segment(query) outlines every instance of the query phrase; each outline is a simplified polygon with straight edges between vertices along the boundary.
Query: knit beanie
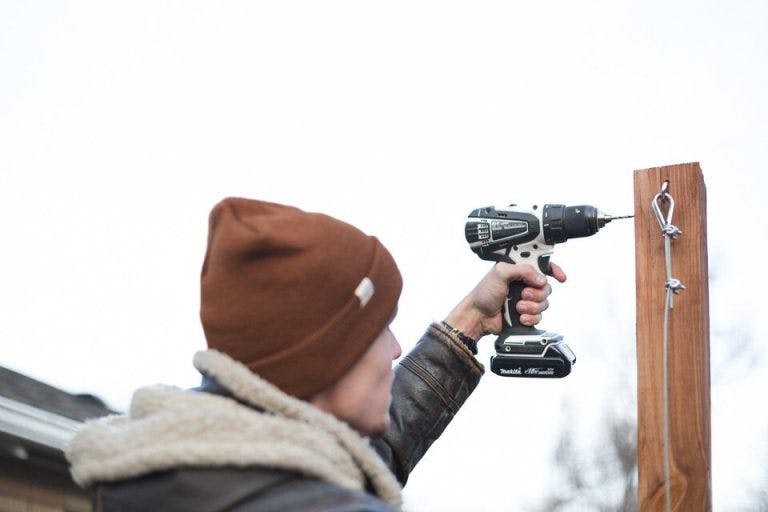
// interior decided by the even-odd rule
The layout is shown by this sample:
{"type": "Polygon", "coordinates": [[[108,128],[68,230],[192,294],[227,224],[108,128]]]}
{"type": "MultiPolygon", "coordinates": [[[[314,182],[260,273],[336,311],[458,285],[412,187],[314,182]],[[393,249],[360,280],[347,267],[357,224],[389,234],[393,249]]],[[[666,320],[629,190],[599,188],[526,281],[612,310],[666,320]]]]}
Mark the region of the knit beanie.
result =
{"type": "Polygon", "coordinates": [[[308,399],[338,381],[363,354],[391,320],[402,288],[402,278],[392,256],[379,241],[348,224],[323,214],[305,212],[294,207],[243,198],[227,198],[216,205],[210,213],[207,250],[201,273],[201,319],[209,348],[224,352],[284,391],[301,399],[308,399]]]}

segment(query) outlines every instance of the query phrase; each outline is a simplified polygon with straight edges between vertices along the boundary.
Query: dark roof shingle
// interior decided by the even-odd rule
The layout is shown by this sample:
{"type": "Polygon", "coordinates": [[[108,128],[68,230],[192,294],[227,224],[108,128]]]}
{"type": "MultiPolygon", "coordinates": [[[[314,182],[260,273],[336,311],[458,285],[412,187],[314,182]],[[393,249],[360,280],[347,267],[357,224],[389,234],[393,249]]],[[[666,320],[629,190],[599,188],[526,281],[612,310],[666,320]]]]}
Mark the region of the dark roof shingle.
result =
{"type": "Polygon", "coordinates": [[[0,396],[79,421],[115,413],[99,397],[89,394],[71,394],[22,374],[0,366],[0,396]]]}

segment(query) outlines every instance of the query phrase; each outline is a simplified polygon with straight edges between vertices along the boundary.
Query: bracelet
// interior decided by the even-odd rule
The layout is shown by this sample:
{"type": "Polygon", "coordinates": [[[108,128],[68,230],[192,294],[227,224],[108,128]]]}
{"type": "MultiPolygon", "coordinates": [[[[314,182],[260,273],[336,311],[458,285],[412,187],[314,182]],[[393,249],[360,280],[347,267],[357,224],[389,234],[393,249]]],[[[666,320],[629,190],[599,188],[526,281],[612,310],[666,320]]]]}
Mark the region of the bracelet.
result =
{"type": "Polygon", "coordinates": [[[455,335],[470,351],[473,355],[477,355],[478,351],[477,346],[477,341],[452,326],[446,322],[442,320],[441,325],[448,330],[450,334],[455,335]]]}

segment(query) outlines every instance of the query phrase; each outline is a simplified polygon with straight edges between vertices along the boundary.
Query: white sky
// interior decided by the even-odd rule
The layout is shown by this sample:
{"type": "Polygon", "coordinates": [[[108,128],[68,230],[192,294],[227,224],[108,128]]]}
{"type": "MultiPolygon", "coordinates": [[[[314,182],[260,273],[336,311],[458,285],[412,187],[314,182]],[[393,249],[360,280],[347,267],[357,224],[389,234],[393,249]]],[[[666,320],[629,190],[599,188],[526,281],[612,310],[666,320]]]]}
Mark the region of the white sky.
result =
{"type": "MultiPolygon", "coordinates": [[[[708,188],[713,374],[713,485],[716,510],[740,510],[768,460],[765,355],[757,327],[767,278],[759,263],[766,251],[765,176],[768,160],[768,5],[763,2],[360,2],[2,2],[0,10],[0,363],[65,389],[100,394],[114,407],[125,408],[133,388],[150,383],[197,384],[190,355],[205,345],[198,319],[198,278],[204,252],[208,210],[223,196],[236,195],[282,202],[335,215],[379,236],[397,258],[406,281],[395,329],[405,349],[413,344],[431,319],[441,319],[489,268],[467,248],[463,235],[464,218],[475,207],[518,201],[593,204],[613,214],[631,213],[633,169],[700,160],[708,188]],[[759,355],[724,365],[737,340],[753,339],[759,355]],[[749,376],[739,374],[751,358],[756,361],[749,376]]],[[[502,379],[489,373],[456,420],[412,476],[405,493],[410,510],[520,510],[535,503],[557,472],[549,461],[560,428],[572,429],[586,447],[601,445],[600,420],[606,406],[635,409],[627,389],[634,378],[634,256],[632,222],[613,223],[593,238],[558,246],[555,258],[569,273],[569,283],[556,288],[542,326],[563,333],[580,359],[569,378],[551,382],[502,379]]],[[[485,363],[492,349],[490,336],[480,356],[485,363]]]]}

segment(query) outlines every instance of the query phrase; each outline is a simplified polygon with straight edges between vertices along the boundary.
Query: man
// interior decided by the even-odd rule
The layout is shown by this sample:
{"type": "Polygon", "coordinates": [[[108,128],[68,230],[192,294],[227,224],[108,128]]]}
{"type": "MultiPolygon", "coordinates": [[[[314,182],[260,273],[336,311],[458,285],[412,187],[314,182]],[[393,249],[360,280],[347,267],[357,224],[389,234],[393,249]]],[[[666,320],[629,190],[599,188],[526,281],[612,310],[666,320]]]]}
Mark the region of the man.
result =
{"type": "MultiPolygon", "coordinates": [[[[431,325],[413,350],[392,371],[392,361],[401,356],[401,349],[390,328],[403,282],[391,255],[378,240],[339,220],[281,205],[231,197],[216,205],[210,214],[208,244],[201,277],[201,318],[209,349],[195,355],[194,364],[204,377],[201,387],[188,391],[162,385],[137,390],[127,415],[92,421],[74,438],[67,451],[76,482],[96,489],[96,510],[271,511],[395,511],[401,504],[401,489],[411,470],[441,433],[476,386],[484,370],[474,357],[476,339],[501,329],[500,313],[510,280],[522,280],[528,284],[517,307],[523,324],[535,325],[548,304],[549,284],[529,266],[497,264],[442,322],[431,325]]],[[[566,280],[562,270],[553,265],[555,279],[566,280]]]]}

